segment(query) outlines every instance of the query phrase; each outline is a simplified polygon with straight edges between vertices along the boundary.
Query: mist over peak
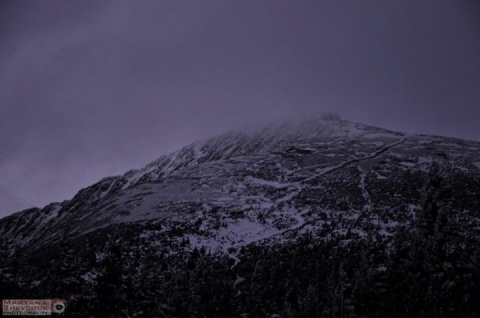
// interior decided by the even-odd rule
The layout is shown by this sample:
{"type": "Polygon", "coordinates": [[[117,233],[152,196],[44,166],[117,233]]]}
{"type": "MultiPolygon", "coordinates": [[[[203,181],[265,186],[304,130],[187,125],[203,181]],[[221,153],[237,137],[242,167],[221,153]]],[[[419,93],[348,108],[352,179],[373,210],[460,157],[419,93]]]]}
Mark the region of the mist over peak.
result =
{"type": "Polygon", "coordinates": [[[150,1],[135,3],[128,1],[75,1],[66,3],[48,0],[40,2],[2,1],[0,12],[1,29],[0,78],[0,167],[2,196],[0,210],[3,215],[32,205],[40,205],[70,197],[79,189],[106,175],[114,175],[145,164],[160,154],[166,154],[190,142],[245,125],[304,116],[309,118],[330,109],[347,120],[404,132],[432,134],[478,140],[480,64],[480,39],[476,28],[478,8],[474,1],[437,3],[432,0],[420,3],[363,3],[356,1],[322,3],[307,1],[301,3],[196,1],[173,3],[150,1]]]}

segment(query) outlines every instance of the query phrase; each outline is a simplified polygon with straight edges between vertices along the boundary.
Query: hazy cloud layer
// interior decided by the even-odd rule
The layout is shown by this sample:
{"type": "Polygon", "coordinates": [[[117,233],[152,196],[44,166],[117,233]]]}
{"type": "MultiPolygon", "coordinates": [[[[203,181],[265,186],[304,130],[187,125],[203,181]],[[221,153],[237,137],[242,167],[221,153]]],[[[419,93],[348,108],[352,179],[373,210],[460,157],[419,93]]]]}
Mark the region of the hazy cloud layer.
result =
{"type": "Polygon", "coordinates": [[[346,119],[404,131],[438,134],[480,140],[480,7],[476,1],[431,0],[425,1],[200,1],[60,1],[19,1],[0,2],[0,216],[34,205],[42,206],[50,202],[70,198],[77,190],[106,176],[137,168],[158,157],[193,141],[250,122],[316,114],[324,110],[336,110],[346,119]]]}

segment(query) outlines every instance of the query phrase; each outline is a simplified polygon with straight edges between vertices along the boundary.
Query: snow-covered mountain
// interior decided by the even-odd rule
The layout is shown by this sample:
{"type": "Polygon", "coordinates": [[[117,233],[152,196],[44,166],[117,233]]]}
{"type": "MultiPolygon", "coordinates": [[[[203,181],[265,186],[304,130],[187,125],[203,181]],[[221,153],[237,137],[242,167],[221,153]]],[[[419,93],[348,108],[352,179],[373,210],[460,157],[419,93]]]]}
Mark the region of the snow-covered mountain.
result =
{"type": "MultiPolygon", "coordinates": [[[[317,242],[324,241],[348,242],[367,239],[373,233],[388,245],[400,226],[414,227],[415,218],[424,205],[425,185],[433,161],[440,166],[449,192],[448,208],[463,222],[466,231],[478,231],[480,223],[480,142],[436,136],[406,134],[340,120],[324,120],[316,118],[231,132],[189,145],[169,155],[163,156],[141,169],[130,171],[121,176],[108,177],[80,191],[70,200],[20,212],[0,220],[0,238],[6,256],[40,263],[67,241],[81,251],[87,244],[101,250],[105,247],[105,235],[114,233],[133,246],[147,246],[164,255],[184,255],[201,250],[224,259],[235,278],[233,284],[235,289],[255,273],[240,273],[242,261],[248,262],[249,248],[295,244],[305,237],[317,242]]],[[[93,278],[100,274],[94,265],[81,273],[85,283],[95,285],[93,278]]],[[[101,261],[103,256],[97,253],[97,261],[101,261]]]]}
{"type": "Polygon", "coordinates": [[[410,135],[343,121],[324,121],[315,119],[306,121],[269,126],[263,129],[232,132],[187,146],[172,154],[163,156],[141,169],[129,171],[122,176],[106,178],[91,186],[81,190],[73,199],[49,205],[42,209],[29,209],[0,220],[0,236],[13,247],[33,247],[58,240],[62,234],[59,229],[68,228],[70,235],[81,235],[113,224],[185,218],[194,222],[201,221],[206,230],[216,217],[224,225],[209,238],[197,237],[198,244],[213,244],[220,247],[263,239],[286,230],[293,230],[318,221],[318,214],[330,218],[337,214],[347,214],[354,224],[382,223],[387,234],[399,218],[408,218],[419,206],[423,178],[433,160],[445,163],[451,170],[452,177],[458,178],[462,184],[469,180],[473,183],[460,189],[469,206],[479,207],[480,143],[436,136],[410,135]]]}

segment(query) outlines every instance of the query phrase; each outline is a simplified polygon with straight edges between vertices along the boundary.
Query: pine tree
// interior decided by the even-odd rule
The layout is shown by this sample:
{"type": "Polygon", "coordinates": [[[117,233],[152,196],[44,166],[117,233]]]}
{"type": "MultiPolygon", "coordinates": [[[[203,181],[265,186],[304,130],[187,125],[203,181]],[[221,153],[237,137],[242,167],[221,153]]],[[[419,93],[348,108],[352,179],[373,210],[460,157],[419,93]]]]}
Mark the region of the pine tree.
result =
{"type": "Polygon", "coordinates": [[[96,317],[115,318],[127,317],[127,285],[123,266],[124,260],[122,254],[122,247],[120,242],[114,233],[109,239],[106,246],[106,254],[104,259],[101,264],[102,272],[97,278],[96,292],[97,298],[96,317]]]}
{"type": "Polygon", "coordinates": [[[413,269],[417,271],[418,275],[419,293],[425,295],[424,306],[419,312],[419,314],[437,317],[444,317],[455,313],[454,308],[460,308],[462,304],[454,304],[453,300],[459,283],[459,274],[462,270],[463,265],[458,262],[462,257],[462,247],[460,243],[460,231],[456,221],[455,212],[449,204],[449,192],[447,187],[446,180],[438,163],[434,162],[430,167],[424,189],[424,196],[421,210],[415,222],[416,230],[412,263],[416,264],[413,269]]]}
{"type": "Polygon", "coordinates": [[[433,162],[428,172],[427,179],[424,186],[423,193],[422,210],[416,215],[415,225],[420,237],[423,239],[427,239],[433,235],[434,230],[438,215],[440,211],[442,195],[443,193],[442,188],[444,180],[442,176],[440,167],[437,162],[433,162]]]}

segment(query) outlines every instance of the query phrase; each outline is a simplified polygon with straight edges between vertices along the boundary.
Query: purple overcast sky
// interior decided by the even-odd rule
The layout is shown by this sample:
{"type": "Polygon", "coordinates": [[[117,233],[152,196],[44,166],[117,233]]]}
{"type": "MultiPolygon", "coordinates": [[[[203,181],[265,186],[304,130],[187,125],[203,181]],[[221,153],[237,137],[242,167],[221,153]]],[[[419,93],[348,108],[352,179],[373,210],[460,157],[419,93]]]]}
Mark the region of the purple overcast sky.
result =
{"type": "Polygon", "coordinates": [[[296,116],[313,116],[325,110],[336,110],[345,119],[403,131],[436,134],[480,140],[480,4],[478,0],[405,0],[400,1],[268,0],[116,1],[96,0],[59,1],[2,0],[0,4],[0,216],[33,206],[40,206],[72,197],[76,191],[106,176],[120,174],[132,168],[138,168],[162,155],[198,139],[258,120],[273,120],[296,116]]]}

